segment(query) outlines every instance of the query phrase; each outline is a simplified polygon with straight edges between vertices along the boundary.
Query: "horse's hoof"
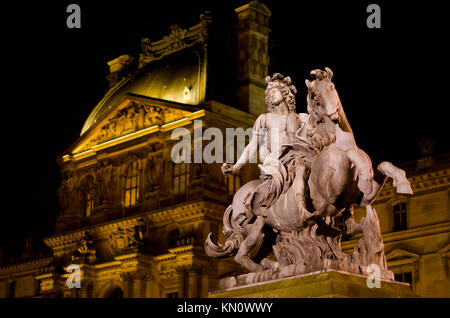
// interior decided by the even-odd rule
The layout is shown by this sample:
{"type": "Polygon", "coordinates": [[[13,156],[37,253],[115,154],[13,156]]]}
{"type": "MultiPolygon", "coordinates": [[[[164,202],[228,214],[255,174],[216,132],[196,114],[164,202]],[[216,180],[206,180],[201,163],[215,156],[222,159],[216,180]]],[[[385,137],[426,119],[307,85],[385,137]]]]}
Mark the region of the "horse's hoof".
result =
{"type": "Polygon", "coordinates": [[[412,195],[413,193],[413,191],[409,182],[405,182],[403,183],[397,184],[396,191],[397,193],[401,194],[412,195]]]}

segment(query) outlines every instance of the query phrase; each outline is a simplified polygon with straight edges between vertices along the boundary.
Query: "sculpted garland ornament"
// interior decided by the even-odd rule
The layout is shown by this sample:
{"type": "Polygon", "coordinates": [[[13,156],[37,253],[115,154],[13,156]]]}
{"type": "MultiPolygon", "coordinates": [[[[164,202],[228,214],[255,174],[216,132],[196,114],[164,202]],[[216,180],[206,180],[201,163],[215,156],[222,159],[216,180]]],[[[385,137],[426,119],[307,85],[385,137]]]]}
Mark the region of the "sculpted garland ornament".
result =
{"type": "Polygon", "coordinates": [[[278,73],[267,77],[266,101],[268,112],[258,117],[253,128],[253,137],[238,160],[234,165],[224,164],[222,170],[224,174],[234,174],[247,164],[256,151],[258,143],[265,138],[265,147],[260,148],[260,178],[247,183],[235,193],[232,204],[226,209],[223,218],[223,232],[227,241],[223,244],[213,242],[210,232],[205,243],[206,254],[217,258],[234,256],[235,261],[250,271],[249,274],[223,279],[220,287],[226,288],[322,270],[333,269],[366,275],[372,274],[373,264],[379,266],[381,279],[394,280],[394,275],[387,268],[382,237],[376,212],[371,205],[379,194],[388,177],[392,178],[398,193],[409,195],[413,193],[404,171],[385,161],[379,164],[375,173],[372,169],[372,162],[368,155],[356,145],[353,133],[332,80],[333,73],[329,68],[312,70],[313,81],[305,80],[308,89],[307,102],[307,113],[296,114],[295,109],[295,97],[296,89],[289,78],[278,73]],[[348,234],[363,233],[352,255],[342,252],[340,243],[343,234],[336,226],[336,220],[340,215],[344,218],[348,234]],[[366,215],[358,225],[353,218],[352,207],[355,203],[366,209],[366,215]],[[256,256],[250,257],[258,246],[256,256]],[[275,128],[277,136],[272,135],[275,128]]]}

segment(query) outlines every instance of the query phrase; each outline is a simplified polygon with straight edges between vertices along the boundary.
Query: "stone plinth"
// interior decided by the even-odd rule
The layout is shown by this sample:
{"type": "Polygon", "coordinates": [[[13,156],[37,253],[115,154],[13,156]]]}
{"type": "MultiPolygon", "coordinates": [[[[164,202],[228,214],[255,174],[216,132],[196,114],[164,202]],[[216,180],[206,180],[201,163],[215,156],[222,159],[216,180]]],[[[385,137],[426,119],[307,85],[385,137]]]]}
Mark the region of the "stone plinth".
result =
{"type": "Polygon", "coordinates": [[[385,280],[380,280],[380,288],[369,288],[367,282],[367,277],[365,276],[340,271],[330,270],[315,272],[296,276],[231,288],[210,292],[209,298],[356,298],[360,297],[369,298],[404,298],[415,297],[408,283],[403,283],[385,280]]]}

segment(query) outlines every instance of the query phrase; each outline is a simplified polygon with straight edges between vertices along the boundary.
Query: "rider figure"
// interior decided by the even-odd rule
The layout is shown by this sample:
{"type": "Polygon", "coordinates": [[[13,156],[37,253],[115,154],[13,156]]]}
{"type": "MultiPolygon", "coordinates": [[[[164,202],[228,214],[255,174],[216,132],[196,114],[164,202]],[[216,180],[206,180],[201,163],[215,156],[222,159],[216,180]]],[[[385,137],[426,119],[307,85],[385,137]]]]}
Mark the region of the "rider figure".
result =
{"type": "Polygon", "coordinates": [[[308,220],[313,214],[306,209],[306,185],[310,170],[310,154],[308,147],[299,145],[305,132],[305,127],[309,118],[309,114],[296,114],[295,99],[296,88],[291,83],[290,77],[284,77],[278,73],[270,77],[266,77],[267,87],[265,93],[268,112],[259,116],[255,122],[253,129],[253,137],[238,160],[234,165],[224,164],[221,171],[225,174],[234,174],[247,164],[252,157],[256,155],[258,145],[260,149],[260,158],[262,162],[259,166],[261,174],[262,183],[249,193],[245,200],[246,207],[256,215],[266,215],[266,211],[278,198],[283,193],[290,187],[294,187],[296,201],[299,211],[301,220],[308,220]],[[262,138],[264,141],[261,146],[262,138]]]}

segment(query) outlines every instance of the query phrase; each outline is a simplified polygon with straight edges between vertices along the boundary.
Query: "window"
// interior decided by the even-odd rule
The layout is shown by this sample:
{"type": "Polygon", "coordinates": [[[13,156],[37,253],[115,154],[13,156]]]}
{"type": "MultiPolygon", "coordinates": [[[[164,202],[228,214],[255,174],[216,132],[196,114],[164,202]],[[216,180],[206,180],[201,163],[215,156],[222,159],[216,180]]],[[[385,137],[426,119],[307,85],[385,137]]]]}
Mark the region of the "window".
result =
{"type": "Polygon", "coordinates": [[[15,281],[11,281],[10,283],[9,281],[8,288],[8,297],[10,298],[14,298],[15,296],[15,281]]]}
{"type": "Polygon", "coordinates": [[[83,209],[84,215],[85,217],[89,217],[92,213],[94,208],[94,181],[92,176],[87,176],[84,182],[83,189],[83,209]]]}
{"type": "Polygon", "coordinates": [[[138,162],[135,161],[129,165],[126,171],[124,179],[124,206],[129,207],[134,205],[138,202],[139,196],[140,184],[139,171],[139,167],[138,162]]]}
{"type": "Polygon", "coordinates": [[[229,195],[234,195],[240,187],[241,183],[241,177],[240,173],[239,173],[232,175],[228,175],[224,178],[226,178],[226,181],[227,191],[229,195]]]}
{"type": "Polygon", "coordinates": [[[172,248],[177,246],[178,244],[178,239],[180,235],[180,233],[179,229],[175,229],[171,231],[170,230],[169,237],[169,248],[172,248]]]}
{"type": "Polygon", "coordinates": [[[412,288],[412,273],[410,272],[406,272],[404,273],[394,274],[395,278],[396,281],[401,282],[405,282],[410,284],[412,288]]]}
{"type": "Polygon", "coordinates": [[[181,164],[176,164],[174,165],[173,176],[173,186],[174,194],[181,194],[187,192],[187,190],[189,182],[189,164],[187,163],[179,163],[181,164]]]}
{"type": "Polygon", "coordinates": [[[393,206],[394,220],[394,231],[399,231],[406,230],[407,228],[407,216],[406,205],[405,201],[400,203],[396,204],[393,206]]]}

